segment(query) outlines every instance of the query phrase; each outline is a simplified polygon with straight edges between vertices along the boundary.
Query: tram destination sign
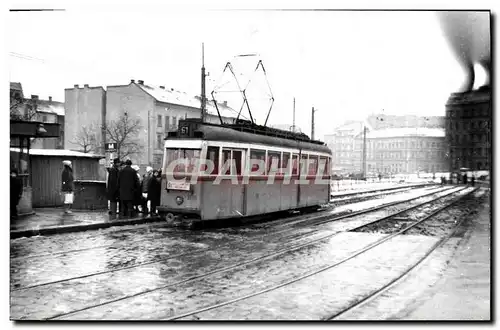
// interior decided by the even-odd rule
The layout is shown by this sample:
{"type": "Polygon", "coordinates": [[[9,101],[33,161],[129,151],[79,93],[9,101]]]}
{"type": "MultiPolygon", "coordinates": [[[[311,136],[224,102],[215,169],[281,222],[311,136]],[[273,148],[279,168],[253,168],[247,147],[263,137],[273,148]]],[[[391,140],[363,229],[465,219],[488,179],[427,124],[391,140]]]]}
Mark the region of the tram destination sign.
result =
{"type": "Polygon", "coordinates": [[[190,189],[190,183],[186,182],[179,182],[171,181],[167,181],[166,189],[171,190],[178,190],[189,191],[190,189]]]}

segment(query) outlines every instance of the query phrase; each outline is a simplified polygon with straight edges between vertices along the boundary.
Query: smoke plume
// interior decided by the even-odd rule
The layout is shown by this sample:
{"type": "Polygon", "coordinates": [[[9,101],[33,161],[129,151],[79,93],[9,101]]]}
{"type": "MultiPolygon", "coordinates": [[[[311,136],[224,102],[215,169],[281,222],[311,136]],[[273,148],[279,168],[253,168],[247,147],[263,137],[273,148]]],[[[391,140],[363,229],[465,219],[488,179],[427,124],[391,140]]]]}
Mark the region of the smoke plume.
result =
{"type": "Polygon", "coordinates": [[[474,65],[478,63],[484,68],[487,74],[487,80],[485,85],[490,85],[490,64],[491,60],[490,49],[490,12],[439,12],[438,14],[442,29],[454,53],[456,58],[465,72],[466,78],[460,89],[460,93],[472,90],[474,83],[475,76],[474,71],[474,65]]]}

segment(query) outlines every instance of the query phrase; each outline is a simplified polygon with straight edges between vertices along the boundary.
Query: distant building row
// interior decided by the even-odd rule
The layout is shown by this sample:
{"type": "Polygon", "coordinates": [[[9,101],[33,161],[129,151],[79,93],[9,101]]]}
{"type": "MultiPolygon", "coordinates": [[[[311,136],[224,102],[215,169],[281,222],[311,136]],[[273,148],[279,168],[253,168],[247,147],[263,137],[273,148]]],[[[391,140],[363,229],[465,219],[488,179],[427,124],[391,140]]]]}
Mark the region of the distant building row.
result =
{"type": "Polygon", "coordinates": [[[346,175],[366,172],[368,175],[403,174],[422,172],[432,173],[448,171],[446,152],[444,124],[444,117],[380,116],[371,116],[364,121],[351,121],[336,128],[333,134],[325,135],[325,141],[332,151],[333,155],[332,167],[333,173],[346,175]],[[366,127],[366,140],[364,131],[366,127]]]}

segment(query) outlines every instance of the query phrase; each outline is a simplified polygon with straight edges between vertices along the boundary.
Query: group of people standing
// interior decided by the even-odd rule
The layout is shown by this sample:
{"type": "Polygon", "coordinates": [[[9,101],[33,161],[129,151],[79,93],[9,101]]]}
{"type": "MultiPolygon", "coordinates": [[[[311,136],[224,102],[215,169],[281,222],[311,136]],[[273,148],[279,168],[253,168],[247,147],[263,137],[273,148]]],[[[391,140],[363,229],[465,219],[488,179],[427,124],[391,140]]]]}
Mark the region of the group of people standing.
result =
{"type": "Polygon", "coordinates": [[[156,214],[156,207],[160,204],[161,190],[161,170],[155,170],[151,167],[147,167],[146,172],[141,179],[139,172],[139,167],[136,165],[132,166],[131,160],[126,160],[123,164],[118,158],[114,158],[112,167],[108,169],[107,197],[110,202],[110,215],[115,216],[119,205],[119,213],[123,216],[135,215],[137,213],[149,214],[153,215],[156,214]],[[150,210],[148,210],[148,201],[150,204],[150,210]]]}

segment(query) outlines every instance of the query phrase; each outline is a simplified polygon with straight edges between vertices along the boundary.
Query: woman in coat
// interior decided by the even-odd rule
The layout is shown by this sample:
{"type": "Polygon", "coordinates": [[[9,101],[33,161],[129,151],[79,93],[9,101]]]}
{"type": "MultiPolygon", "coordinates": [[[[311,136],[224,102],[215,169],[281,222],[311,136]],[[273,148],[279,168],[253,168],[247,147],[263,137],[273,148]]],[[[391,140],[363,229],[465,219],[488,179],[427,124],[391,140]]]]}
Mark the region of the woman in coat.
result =
{"type": "Polygon", "coordinates": [[[65,160],[63,162],[64,168],[62,174],[62,193],[64,194],[65,214],[72,214],[71,209],[74,199],[74,183],[73,172],[71,166],[71,161],[65,160]]]}
{"type": "Polygon", "coordinates": [[[119,200],[119,194],[118,179],[120,168],[119,169],[120,164],[120,160],[116,157],[113,161],[113,166],[107,169],[108,171],[107,195],[107,198],[110,202],[110,209],[109,213],[114,216],[117,212],[117,204],[119,200]]]}
{"type": "Polygon", "coordinates": [[[155,215],[156,213],[156,207],[160,205],[161,193],[161,178],[159,170],[155,170],[152,177],[149,182],[148,187],[148,200],[150,200],[151,204],[151,215],[155,215]]]}

